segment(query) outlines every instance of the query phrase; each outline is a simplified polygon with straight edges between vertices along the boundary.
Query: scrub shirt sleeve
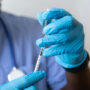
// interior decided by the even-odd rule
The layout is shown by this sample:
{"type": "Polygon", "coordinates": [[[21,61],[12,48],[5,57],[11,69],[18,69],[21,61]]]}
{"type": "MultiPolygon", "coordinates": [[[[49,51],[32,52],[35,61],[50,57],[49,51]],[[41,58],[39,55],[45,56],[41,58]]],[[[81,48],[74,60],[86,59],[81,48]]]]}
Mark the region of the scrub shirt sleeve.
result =
{"type": "Polygon", "coordinates": [[[67,83],[65,71],[60,65],[56,62],[54,57],[50,57],[49,59],[48,57],[47,71],[47,78],[48,84],[51,90],[59,90],[64,87],[67,83]]]}

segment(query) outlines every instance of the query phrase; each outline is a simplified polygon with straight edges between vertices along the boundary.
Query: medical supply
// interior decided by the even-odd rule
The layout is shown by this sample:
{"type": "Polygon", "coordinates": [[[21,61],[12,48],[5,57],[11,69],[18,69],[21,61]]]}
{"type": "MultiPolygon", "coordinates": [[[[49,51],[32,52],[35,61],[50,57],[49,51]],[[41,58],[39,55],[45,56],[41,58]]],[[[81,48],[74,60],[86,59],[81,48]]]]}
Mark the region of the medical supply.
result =
{"type": "MultiPolygon", "coordinates": [[[[43,46],[40,50],[40,51],[36,64],[34,71],[34,72],[38,71],[39,68],[42,55],[42,53],[44,48],[43,46]]],[[[46,21],[45,19],[43,27],[44,26],[48,25],[47,24],[47,19],[46,21]]]]}
{"type": "Polygon", "coordinates": [[[39,81],[43,79],[46,75],[47,74],[43,71],[36,71],[38,72],[33,72],[27,75],[25,75],[17,79],[7,83],[7,84],[2,85],[0,86],[0,90],[20,90],[18,89],[23,90],[37,90],[35,86],[33,85],[35,84],[39,81]]]}
{"type": "Polygon", "coordinates": [[[53,8],[48,11],[44,13],[45,12],[40,13],[39,21],[41,25],[42,25],[42,24],[45,19],[49,20],[53,18],[56,19],[53,23],[48,24],[43,30],[43,32],[47,36],[37,40],[37,42],[36,42],[38,46],[43,47],[49,47],[45,49],[43,51],[43,56],[47,56],[45,57],[51,56],[55,56],[57,63],[58,63],[65,68],[73,68],[78,67],[83,63],[84,63],[87,57],[87,53],[85,49],[84,48],[84,36],[83,27],[81,23],[76,20],[73,16],[63,9],[53,8]]]}
{"type": "Polygon", "coordinates": [[[14,66],[12,70],[8,75],[8,80],[11,81],[20,77],[26,74],[23,73],[23,72],[15,67],[14,66]]]}

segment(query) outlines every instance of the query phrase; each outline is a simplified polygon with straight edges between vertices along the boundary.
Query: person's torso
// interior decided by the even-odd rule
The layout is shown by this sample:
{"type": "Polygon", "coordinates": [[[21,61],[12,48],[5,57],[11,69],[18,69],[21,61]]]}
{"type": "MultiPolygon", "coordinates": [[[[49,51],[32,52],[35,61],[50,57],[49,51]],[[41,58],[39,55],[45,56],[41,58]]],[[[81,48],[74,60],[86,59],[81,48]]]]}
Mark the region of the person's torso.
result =
{"type": "MultiPolygon", "coordinates": [[[[8,16],[8,14],[4,16],[4,14],[2,14],[2,17],[8,29],[8,31],[10,34],[12,39],[14,51],[15,57],[15,65],[18,69],[22,70],[25,74],[28,74],[34,71],[34,68],[36,63],[37,57],[39,53],[39,49],[36,45],[35,42],[38,37],[38,36],[40,33],[39,31],[35,31],[36,30],[41,30],[41,29],[38,23],[37,22],[37,21],[30,19],[32,20],[28,20],[22,17],[16,18],[12,16],[8,16]],[[19,20],[20,18],[21,20],[21,21],[19,20]],[[37,34],[36,32],[37,32],[39,33],[37,34]]],[[[1,22],[0,24],[0,85],[5,83],[8,82],[8,75],[11,71],[13,67],[12,64],[12,55],[11,53],[9,44],[8,39],[4,31],[1,22]]],[[[46,79],[43,79],[42,81],[38,83],[38,87],[41,89],[42,88],[46,90],[47,90],[46,79]]],[[[46,72],[45,62],[43,66],[41,63],[42,67],[40,70],[45,70],[46,72]]],[[[44,59],[46,58],[42,57],[43,61],[45,61],[44,59]]]]}
{"type": "MultiPolygon", "coordinates": [[[[15,65],[18,69],[22,70],[25,74],[28,74],[34,71],[35,66],[38,56],[40,49],[37,45],[36,47],[36,40],[41,37],[42,37],[42,30],[39,24],[36,20],[29,18],[21,17],[17,17],[13,15],[5,13],[2,13],[1,16],[7,27],[9,33],[11,37],[14,51],[15,61],[15,65]]],[[[56,63],[54,58],[52,56],[49,60],[49,58],[42,57],[39,70],[42,70],[46,71],[47,75],[44,79],[39,82],[35,85],[40,89],[38,90],[50,90],[51,87],[52,89],[53,90],[58,90],[63,87],[66,83],[65,71],[64,70],[61,66],[56,63]]],[[[0,85],[5,84],[7,81],[8,83],[8,75],[11,71],[13,67],[12,64],[12,55],[10,49],[10,47],[7,36],[6,35],[4,30],[3,29],[1,22],[0,23],[0,85]]]]}

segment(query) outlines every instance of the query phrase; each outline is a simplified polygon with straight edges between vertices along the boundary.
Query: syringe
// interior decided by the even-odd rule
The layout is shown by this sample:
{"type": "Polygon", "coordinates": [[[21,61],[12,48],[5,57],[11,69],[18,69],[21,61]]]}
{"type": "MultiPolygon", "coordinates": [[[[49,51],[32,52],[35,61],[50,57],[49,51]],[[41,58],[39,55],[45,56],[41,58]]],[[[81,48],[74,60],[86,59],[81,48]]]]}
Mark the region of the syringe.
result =
{"type": "MultiPolygon", "coordinates": [[[[44,48],[43,46],[40,50],[40,52],[35,66],[34,72],[38,71],[40,65],[42,54],[42,52],[44,48]]],[[[47,20],[45,20],[43,26],[46,26],[47,24],[47,20]]]]}

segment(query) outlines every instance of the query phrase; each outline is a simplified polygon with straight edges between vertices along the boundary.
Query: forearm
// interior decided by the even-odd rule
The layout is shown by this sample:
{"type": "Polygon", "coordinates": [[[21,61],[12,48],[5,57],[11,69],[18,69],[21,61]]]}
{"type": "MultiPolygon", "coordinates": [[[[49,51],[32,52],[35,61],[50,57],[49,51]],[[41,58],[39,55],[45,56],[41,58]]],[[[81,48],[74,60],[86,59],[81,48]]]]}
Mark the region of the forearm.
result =
{"type": "Polygon", "coordinates": [[[75,73],[67,71],[66,70],[67,81],[67,85],[61,90],[90,90],[90,67],[89,69],[88,64],[85,69],[80,72],[73,72],[75,73]]]}
{"type": "Polygon", "coordinates": [[[66,72],[67,78],[67,85],[61,90],[90,90],[90,69],[87,67],[84,71],[76,73],[66,72]]]}

